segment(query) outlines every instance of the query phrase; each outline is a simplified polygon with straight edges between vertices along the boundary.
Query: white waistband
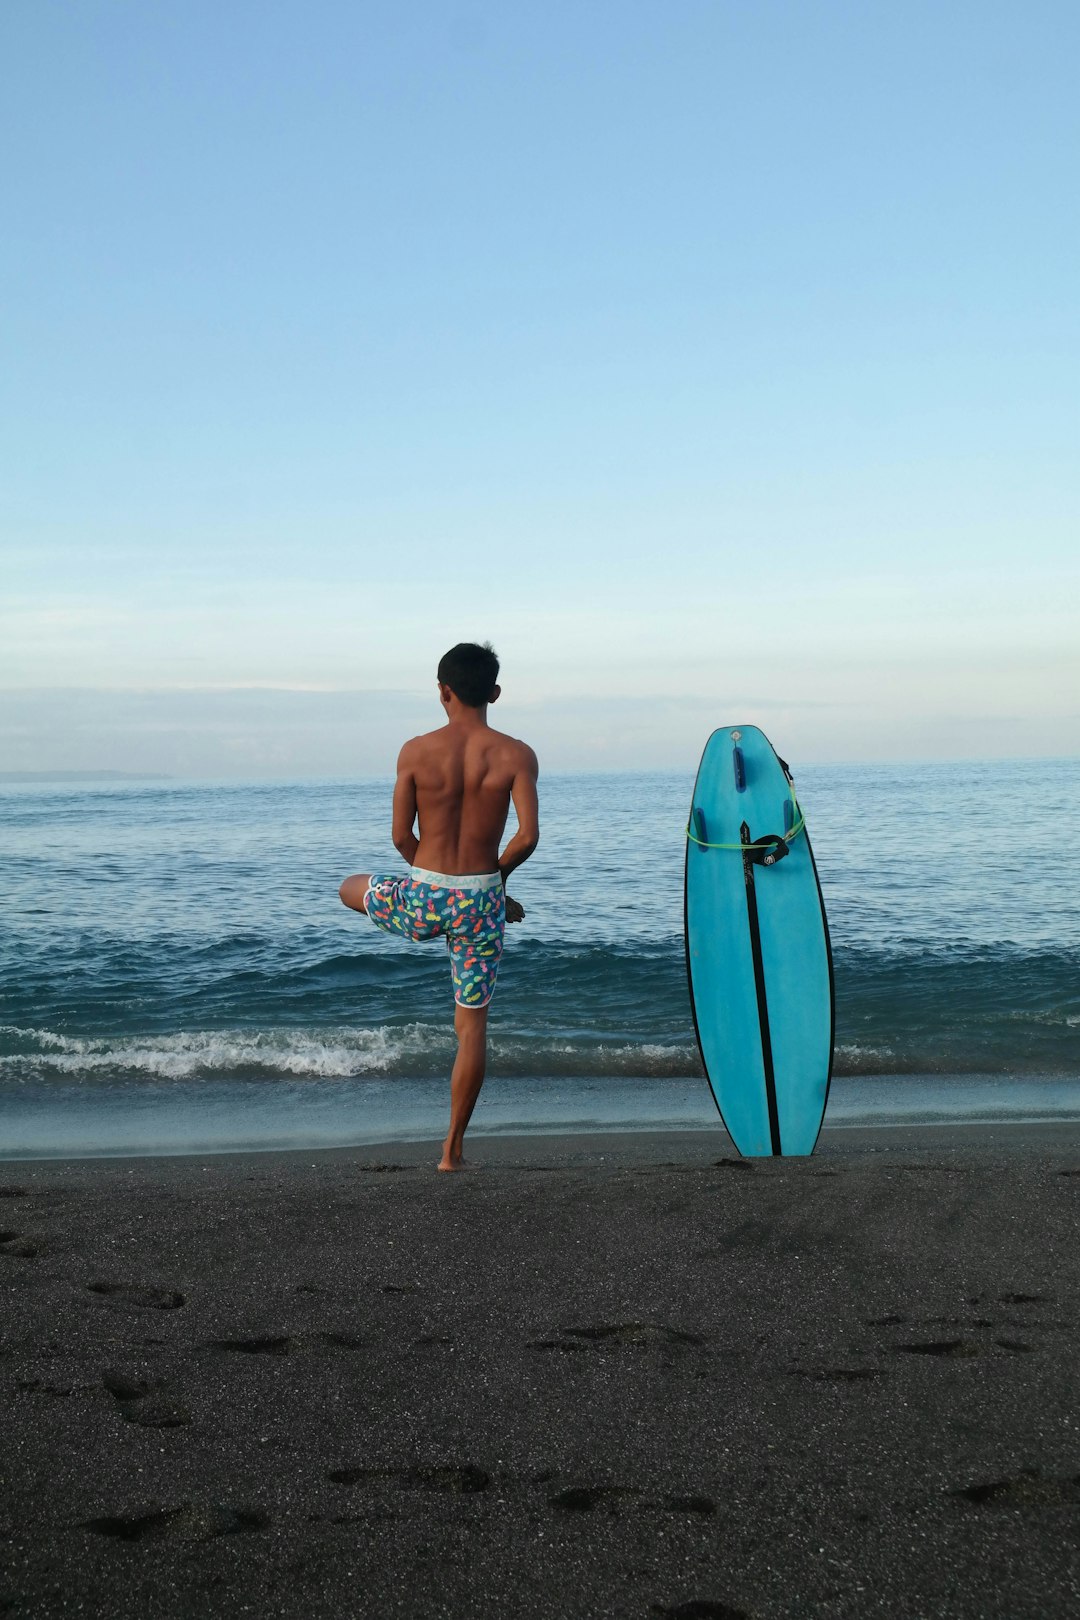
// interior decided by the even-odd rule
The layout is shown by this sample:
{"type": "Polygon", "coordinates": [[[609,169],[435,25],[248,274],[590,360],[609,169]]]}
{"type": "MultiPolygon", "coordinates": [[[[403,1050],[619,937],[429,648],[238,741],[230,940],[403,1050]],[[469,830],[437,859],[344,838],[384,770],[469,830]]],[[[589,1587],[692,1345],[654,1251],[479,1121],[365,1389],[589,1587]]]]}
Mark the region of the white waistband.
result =
{"type": "Polygon", "coordinates": [[[474,892],[478,892],[500,886],[502,882],[501,875],[498,871],[487,874],[444,874],[413,866],[411,870],[412,880],[438,888],[458,889],[474,892]]]}

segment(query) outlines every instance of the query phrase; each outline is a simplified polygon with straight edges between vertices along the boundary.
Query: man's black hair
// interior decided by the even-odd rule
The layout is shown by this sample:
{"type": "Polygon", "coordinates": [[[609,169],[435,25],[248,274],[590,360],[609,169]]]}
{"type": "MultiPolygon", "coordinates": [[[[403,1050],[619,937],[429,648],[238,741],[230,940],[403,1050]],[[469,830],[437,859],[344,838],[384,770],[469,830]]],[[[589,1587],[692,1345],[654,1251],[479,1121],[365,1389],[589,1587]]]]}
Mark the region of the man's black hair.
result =
{"type": "Polygon", "coordinates": [[[462,703],[478,709],[490,701],[499,674],[499,660],[491,644],[460,643],[448,651],[439,662],[437,674],[439,682],[446,685],[462,703]]]}

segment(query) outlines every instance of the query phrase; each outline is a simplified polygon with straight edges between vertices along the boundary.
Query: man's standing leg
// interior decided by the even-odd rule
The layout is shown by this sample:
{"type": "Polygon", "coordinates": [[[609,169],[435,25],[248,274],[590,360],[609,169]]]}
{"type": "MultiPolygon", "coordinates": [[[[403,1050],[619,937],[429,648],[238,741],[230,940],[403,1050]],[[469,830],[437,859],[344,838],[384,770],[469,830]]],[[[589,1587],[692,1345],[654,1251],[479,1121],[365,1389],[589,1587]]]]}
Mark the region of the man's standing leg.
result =
{"type": "Polygon", "coordinates": [[[462,1155],[464,1135],[484,1081],[486,1068],[486,1038],[488,1007],[471,1008],[455,1004],[455,1030],[458,1042],[458,1050],[451,1077],[451,1113],[449,1129],[438,1170],[453,1171],[462,1168],[462,1155]]]}

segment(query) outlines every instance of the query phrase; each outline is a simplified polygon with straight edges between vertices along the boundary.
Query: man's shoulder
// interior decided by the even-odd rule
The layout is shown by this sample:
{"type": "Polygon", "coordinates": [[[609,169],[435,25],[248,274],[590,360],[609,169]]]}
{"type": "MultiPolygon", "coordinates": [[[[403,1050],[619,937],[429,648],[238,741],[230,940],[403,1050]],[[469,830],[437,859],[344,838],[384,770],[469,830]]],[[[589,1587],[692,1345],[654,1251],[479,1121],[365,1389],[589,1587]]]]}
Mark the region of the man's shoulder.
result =
{"type": "Polygon", "coordinates": [[[445,728],[441,728],[409,738],[401,747],[399,754],[399,763],[407,764],[410,760],[419,758],[443,744],[445,728]]]}
{"type": "Polygon", "coordinates": [[[512,759],[517,769],[530,768],[534,771],[538,769],[537,757],[533,749],[523,740],[501,732],[495,732],[494,736],[498,739],[498,746],[508,759],[512,759]]]}

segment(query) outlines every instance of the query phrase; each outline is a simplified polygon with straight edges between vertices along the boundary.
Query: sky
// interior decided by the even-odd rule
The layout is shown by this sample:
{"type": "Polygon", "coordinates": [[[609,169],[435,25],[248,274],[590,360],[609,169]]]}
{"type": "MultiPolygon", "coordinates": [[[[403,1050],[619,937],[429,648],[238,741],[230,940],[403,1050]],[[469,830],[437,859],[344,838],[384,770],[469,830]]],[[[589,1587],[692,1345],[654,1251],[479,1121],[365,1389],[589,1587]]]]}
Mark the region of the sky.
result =
{"type": "Polygon", "coordinates": [[[1080,11],[1073,1],[576,0],[515,3],[264,0],[8,0],[0,10],[0,344],[0,770],[105,769],[211,776],[383,775],[404,736],[440,723],[433,675],[441,652],[460,639],[492,640],[503,659],[503,696],[491,720],[535,743],[547,768],[692,768],[713,726],[757,722],[792,762],[1065,755],[1080,753],[1080,215],[1078,207],[1080,11]]]}

